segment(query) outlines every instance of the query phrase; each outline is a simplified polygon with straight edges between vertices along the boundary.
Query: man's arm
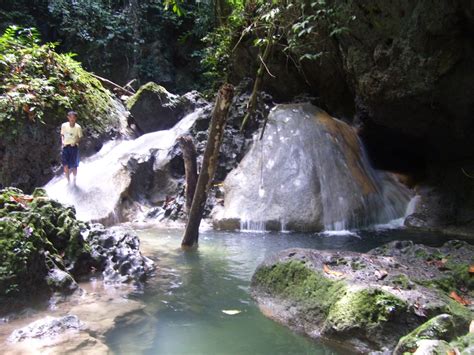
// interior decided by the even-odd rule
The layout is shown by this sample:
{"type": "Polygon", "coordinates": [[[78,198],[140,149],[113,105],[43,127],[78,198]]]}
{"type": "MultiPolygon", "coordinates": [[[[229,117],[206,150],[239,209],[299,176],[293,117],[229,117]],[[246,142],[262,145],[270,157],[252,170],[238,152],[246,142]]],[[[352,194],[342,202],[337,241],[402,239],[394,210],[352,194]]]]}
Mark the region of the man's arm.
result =
{"type": "Polygon", "coordinates": [[[64,128],[62,124],[60,133],[61,137],[61,143],[63,147],[64,145],[64,128]]]}
{"type": "Polygon", "coordinates": [[[79,127],[77,134],[77,140],[76,144],[79,145],[80,142],[83,137],[82,127],[79,126],[78,129],[79,127]]]}

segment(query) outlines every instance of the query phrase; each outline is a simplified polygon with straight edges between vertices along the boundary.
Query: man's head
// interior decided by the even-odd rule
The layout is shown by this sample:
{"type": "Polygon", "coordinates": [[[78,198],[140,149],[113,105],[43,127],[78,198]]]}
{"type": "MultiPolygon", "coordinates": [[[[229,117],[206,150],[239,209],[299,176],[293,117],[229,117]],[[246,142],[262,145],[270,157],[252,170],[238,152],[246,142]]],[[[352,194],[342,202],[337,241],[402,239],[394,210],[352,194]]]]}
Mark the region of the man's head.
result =
{"type": "Polygon", "coordinates": [[[74,111],[69,111],[67,115],[67,117],[69,122],[72,126],[76,123],[77,117],[77,113],[74,111]]]}

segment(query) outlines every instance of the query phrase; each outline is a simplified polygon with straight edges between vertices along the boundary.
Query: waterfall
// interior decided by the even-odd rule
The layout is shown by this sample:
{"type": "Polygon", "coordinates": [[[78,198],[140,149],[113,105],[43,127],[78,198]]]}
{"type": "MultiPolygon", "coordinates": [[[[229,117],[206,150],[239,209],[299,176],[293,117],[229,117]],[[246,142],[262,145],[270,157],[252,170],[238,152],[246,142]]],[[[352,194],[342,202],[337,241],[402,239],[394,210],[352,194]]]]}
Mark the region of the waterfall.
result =
{"type": "Polygon", "coordinates": [[[183,118],[172,129],[145,134],[134,140],[119,140],[107,142],[99,152],[81,163],[78,169],[77,186],[68,186],[64,175],[53,178],[45,187],[49,196],[63,203],[75,206],[78,218],[87,221],[100,221],[114,223],[121,221],[117,211],[122,196],[126,193],[133,177],[128,166],[130,160],[134,159],[139,162],[145,159],[152,153],[154,157],[153,164],[157,169],[168,161],[168,153],[174,145],[177,138],[188,131],[204,109],[198,109],[183,118]]]}
{"type": "Polygon", "coordinates": [[[223,208],[214,211],[214,224],[219,228],[240,225],[240,229],[318,231],[355,229],[388,222],[404,216],[410,196],[409,190],[403,186],[389,173],[374,170],[371,166],[365,150],[354,129],[347,124],[330,116],[325,112],[309,104],[296,104],[294,105],[279,105],[271,111],[264,137],[261,141],[255,136],[252,147],[236,169],[229,174],[224,183],[225,196],[223,208]]]}

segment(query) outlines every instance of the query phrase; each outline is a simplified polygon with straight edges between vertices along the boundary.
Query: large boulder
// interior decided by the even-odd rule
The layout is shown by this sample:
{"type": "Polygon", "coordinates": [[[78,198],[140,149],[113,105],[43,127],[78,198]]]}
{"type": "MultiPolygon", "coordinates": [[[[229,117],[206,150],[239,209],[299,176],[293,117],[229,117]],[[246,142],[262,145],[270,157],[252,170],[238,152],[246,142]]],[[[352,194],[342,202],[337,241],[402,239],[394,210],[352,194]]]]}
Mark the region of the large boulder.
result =
{"type": "Polygon", "coordinates": [[[213,218],[216,227],[226,229],[239,228],[240,224],[260,225],[267,229],[286,229],[302,231],[318,231],[324,229],[341,229],[367,226],[376,223],[384,223],[403,216],[409,199],[409,191],[396,181],[390,175],[373,170],[354,129],[347,124],[330,116],[322,110],[309,104],[295,104],[291,105],[278,105],[270,112],[263,139],[256,135],[252,147],[237,168],[228,175],[224,183],[225,197],[224,207],[215,209],[213,218]]]}
{"type": "Polygon", "coordinates": [[[474,289],[468,267],[473,261],[474,247],[464,242],[456,241],[449,242],[440,248],[436,248],[395,241],[365,254],[350,252],[332,252],[307,249],[289,249],[267,258],[257,269],[252,279],[252,294],[264,314],[280,322],[317,339],[328,339],[348,349],[365,353],[371,351],[389,351],[395,348],[400,338],[433,317],[440,316],[415,332],[418,337],[449,341],[466,332],[473,315],[472,310],[451,298],[453,292],[467,303],[474,295],[474,289]]]}
{"type": "Polygon", "coordinates": [[[133,117],[133,121],[137,126],[139,131],[143,134],[172,128],[182,117],[191,112],[197,107],[204,106],[206,103],[197,92],[191,92],[181,96],[170,93],[163,87],[153,82],[149,82],[139,88],[137,92],[127,100],[127,106],[133,117]]]}

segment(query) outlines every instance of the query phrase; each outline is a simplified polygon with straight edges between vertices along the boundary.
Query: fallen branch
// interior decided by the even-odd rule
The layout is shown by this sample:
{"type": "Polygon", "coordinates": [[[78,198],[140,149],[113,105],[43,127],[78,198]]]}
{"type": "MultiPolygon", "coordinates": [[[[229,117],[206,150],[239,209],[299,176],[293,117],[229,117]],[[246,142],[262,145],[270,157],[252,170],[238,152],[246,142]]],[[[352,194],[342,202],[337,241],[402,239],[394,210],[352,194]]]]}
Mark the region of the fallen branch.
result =
{"type": "Polygon", "coordinates": [[[134,93],[124,87],[121,86],[113,82],[108,79],[101,77],[93,73],[91,73],[92,76],[100,81],[105,84],[107,84],[115,88],[117,88],[121,90],[131,96],[135,94],[134,93]]]}

